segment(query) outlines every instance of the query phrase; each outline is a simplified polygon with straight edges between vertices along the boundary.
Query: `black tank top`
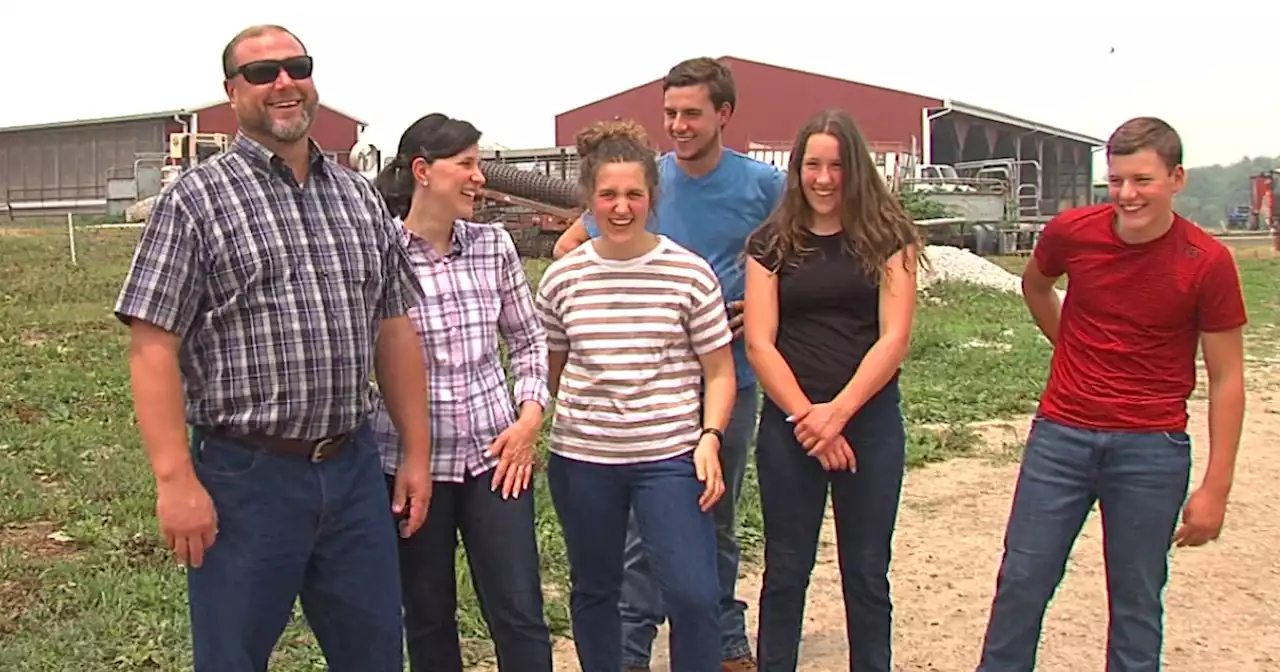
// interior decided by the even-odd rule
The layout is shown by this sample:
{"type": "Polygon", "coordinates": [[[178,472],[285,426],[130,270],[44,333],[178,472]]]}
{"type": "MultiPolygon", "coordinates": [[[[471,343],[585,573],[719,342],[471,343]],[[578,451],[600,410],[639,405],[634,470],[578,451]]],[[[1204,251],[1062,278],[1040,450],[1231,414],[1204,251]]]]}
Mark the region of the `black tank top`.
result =
{"type": "MultiPolygon", "coordinates": [[[[806,232],[803,245],[812,249],[795,264],[781,269],[778,276],[778,322],[776,346],[796,377],[801,388],[813,403],[830,402],[849,381],[870,348],[879,337],[879,289],[875,276],[866,273],[857,259],[843,249],[844,233],[822,236],[806,232]]],[[[774,256],[763,252],[764,231],[760,231],[748,241],[747,253],[770,270],[774,267],[774,256]]]]}

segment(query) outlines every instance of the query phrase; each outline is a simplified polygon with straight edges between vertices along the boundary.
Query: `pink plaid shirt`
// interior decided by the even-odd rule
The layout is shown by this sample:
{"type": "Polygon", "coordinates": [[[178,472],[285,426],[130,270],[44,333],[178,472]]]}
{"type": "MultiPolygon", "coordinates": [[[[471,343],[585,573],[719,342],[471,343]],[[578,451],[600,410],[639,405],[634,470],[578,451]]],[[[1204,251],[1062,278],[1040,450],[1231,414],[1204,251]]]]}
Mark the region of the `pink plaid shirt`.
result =
{"type": "MultiPolygon", "coordinates": [[[[426,298],[408,312],[421,340],[429,381],[433,481],[463,482],[468,475],[475,477],[495,467],[498,460],[484,455],[498,435],[515,421],[518,407],[527,400],[548,406],[546,333],[533,310],[531,288],[511,236],[500,226],[459,221],[455,223],[450,254],[442,257],[427,242],[402,227],[401,239],[426,298]],[[507,343],[515,391],[509,391],[499,345],[500,334],[507,343]]],[[[402,459],[402,445],[381,396],[370,419],[381,452],[384,472],[394,474],[402,459]]]]}

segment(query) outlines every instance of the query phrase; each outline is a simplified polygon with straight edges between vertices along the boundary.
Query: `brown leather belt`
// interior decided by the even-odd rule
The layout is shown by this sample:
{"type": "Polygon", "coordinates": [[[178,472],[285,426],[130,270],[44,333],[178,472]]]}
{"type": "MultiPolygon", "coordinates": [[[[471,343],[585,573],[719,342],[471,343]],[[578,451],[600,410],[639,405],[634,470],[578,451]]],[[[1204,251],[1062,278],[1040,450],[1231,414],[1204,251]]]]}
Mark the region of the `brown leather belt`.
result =
{"type": "Polygon", "coordinates": [[[247,433],[235,432],[228,429],[218,429],[213,432],[274,451],[306,457],[313,463],[323,462],[337,455],[350,437],[354,434],[354,430],[342,434],[315,440],[283,438],[259,433],[247,433]]]}

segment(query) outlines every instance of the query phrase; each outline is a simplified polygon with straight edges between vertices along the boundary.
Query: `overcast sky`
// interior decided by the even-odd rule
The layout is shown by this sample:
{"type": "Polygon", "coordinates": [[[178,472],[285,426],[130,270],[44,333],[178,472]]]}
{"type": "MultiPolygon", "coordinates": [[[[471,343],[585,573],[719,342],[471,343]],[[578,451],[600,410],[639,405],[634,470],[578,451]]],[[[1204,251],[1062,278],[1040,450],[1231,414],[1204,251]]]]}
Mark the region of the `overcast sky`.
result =
{"type": "Polygon", "coordinates": [[[517,149],[553,145],[555,114],[659,77],[673,64],[686,57],[731,55],[988,107],[1104,139],[1121,120],[1143,114],[1162,116],[1183,133],[1188,166],[1233,162],[1246,155],[1280,155],[1280,58],[1274,41],[1280,10],[1269,0],[1218,0],[1210,5],[1146,3],[1110,5],[1099,0],[963,3],[935,0],[906,3],[817,0],[807,3],[767,2],[758,11],[717,2],[654,0],[646,3],[566,0],[520,3],[363,0],[325,5],[267,0],[219,0],[214,4],[119,1],[69,10],[64,2],[5,3],[0,59],[5,66],[0,126],[183,108],[222,99],[219,51],[237,30],[252,23],[281,23],[299,34],[317,60],[315,79],[322,100],[371,122],[365,139],[392,152],[404,127],[423,114],[438,111],[473,121],[485,134],[485,141],[517,149]]]}

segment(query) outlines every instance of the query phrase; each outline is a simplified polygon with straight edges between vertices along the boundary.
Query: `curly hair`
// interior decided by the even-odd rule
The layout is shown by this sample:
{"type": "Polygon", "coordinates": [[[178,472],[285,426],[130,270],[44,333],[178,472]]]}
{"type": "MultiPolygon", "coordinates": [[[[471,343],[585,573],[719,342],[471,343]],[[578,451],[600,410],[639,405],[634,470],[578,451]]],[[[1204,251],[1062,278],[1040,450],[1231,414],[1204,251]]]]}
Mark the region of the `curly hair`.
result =
{"type": "Polygon", "coordinates": [[[651,202],[656,201],[659,177],[656,155],[650,143],[649,137],[643,126],[632,120],[617,120],[595,123],[581,130],[576,136],[575,143],[580,158],[579,175],[579,185],[585,197],[594,191],[597,174],[601,166],[607,163],[640,163],[643,167],[651,202]]]}
{"type": "MultiPolygon", "coordinates": [[[[813,213],[800,184],[808,140],[812,135],[827,134],[838,141],[843,180],[840,213],[844,234],[844,247],[860,264],[868,275],[878,281],[883,278],[889,258],[900,250],[921,245],[921,239],[912,219],[877,170],[866,142],[852,116],[841,108],[819,111],[805,123],[796,136],[788,166],[787,191],[778,207],[753,234],[768,258],[774,261],[771,271],[775,273],[797,264],[802,257],[813,250],[803,245],[804,235],[813,221],[813,213]]],[[[921,254],[920,263],[927,263],[921,254]]]]}

